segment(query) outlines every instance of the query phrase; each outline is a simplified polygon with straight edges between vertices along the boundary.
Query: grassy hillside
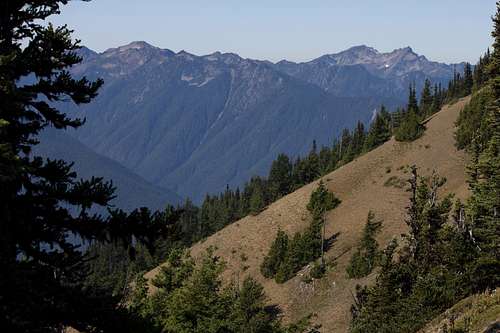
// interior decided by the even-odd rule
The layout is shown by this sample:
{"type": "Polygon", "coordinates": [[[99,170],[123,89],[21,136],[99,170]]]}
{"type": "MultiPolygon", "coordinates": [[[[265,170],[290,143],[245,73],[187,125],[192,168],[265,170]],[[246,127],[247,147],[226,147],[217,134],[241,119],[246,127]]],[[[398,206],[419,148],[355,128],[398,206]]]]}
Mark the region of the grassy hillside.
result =
{"type": "Polygon", "coordinates": [[[486,293],[472,296],[465,299],[458,303],[427,325],[420,333],[435,333],[442,332],[444,327],[457,330],[454,332],[487,333],[494,333],[500,331],[500,290],[496,289],[491,293],[486,293]]]}
{"type": "MultiPolygon", "coordinates": [[[[360,280],[348,279],[345,272],[349,259],[360,237],[369,209],[378,217],[384,220],[384,226],[377,238],[382,247],[406,230],[404,219],[408,195],[404,188],[404,180],[408,178],[405,166],[416,164],[420,169],[420,174],[431,174],[434,169],[448,180],[443,189],[444,193],[455,193],[460,199],[467,196],[464,153],[455,149],[453,136],[454,124],[460,111],[469,100],[465,98],[450,106],[446,106],[428,121],[425,135],[412,143],[400,143],[392,140],[324,177],[327,187],[342,200],[342,204],[327,215],[326,238],[336,236],[333,244],[326,257],[336,265],[328,272],[325,278],[308,283],[302,282],[300,275],[281,285],[262,277],[258,268],[280,228],[290,235],[307,227],[310,217],[306,208],[311,193],[318,183],[310,184],[272,204],[259,215],[246,217],[191,248],[192,254],[198,257],[208,246],[216,246],[218,255],[227,262],[227,269],[224,274],[229,279],[241,279],[249,274],[262,283],[269,298],[269,303],[279,305],[287,319],[295,320],[312,312],[317,314],[316,320],[323,325],[323,332],[344,332],[348,329],[353,292],[356,284],[369,282],[373,276],[360,280]]],[[[148,272],[147,277],[151,278],[157,273],[158,269],[148,272]]]]}

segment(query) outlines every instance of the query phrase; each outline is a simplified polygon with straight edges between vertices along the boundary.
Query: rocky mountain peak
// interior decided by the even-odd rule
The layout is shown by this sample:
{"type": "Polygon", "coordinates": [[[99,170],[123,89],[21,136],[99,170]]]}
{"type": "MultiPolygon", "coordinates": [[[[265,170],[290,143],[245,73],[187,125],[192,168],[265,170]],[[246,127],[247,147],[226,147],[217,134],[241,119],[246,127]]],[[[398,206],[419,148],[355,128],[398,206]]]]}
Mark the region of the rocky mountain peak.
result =
{"type": "Polygon", "coordinates": [[[379,56],[379,51],[371,47],[364,45],[359,45],[350,48],[346,50],[339,53],[326,55],[315,60],[313,62],[318,60],[321,61],[326,61],[333,65],[353,65],[370,62],[379,56]]]}
{"type": "Polygon", "coordinates": [[[205,60],[212,61],[219,61],[229,65],[233,64],[237,64],[243,60],[240,56],[234,53],[222,53],[218,51],[201,57],[205,60]]]}
{"type": "Polygon", "coordinates": [[[83,58],[84,61],[86,61],[94,57],[98,56],[98,53],[92,50],[85,46],[81,46],[80,49],[79,49],[76,51],[79,56],[83,58]]]}
{"type": "Polygon", "coordinates": [[[416,60],[420,58],[426,59],[424,58],[426,57],[422,57],[414,51],[411,47],[407,46],[407,47],[396,49],[393,51],[386,54],[384,55],[387,57],[396,57],[400,59],[407,60],[416,60]]]}
{"type": "Polygon", "coordinates": [[[416,54],[410,46],[407,46],[407,47],[396,49],[391,53],[404,53],[406,54],[411,53],[416,54]]]}
{"type": "Polygon", "coordinates": [[[203,58],[209,61],[218,61],[220,58],[222,54],[221,52],[217,51],[216,52],[206,55],[203,58]]]}
{"type": "Polygon", "coordinates": [[[118,54],[128,53],[132,51],[140,51],[144,52],[145,51],[147,52],[155,50],[159,50],[159,48],[153,46],[143,41],[135,41],[128,44],[114,48],[107,49],[107,50],[103,52],[103,55],[108,56],[112,56],[118,54]]]}
{"type": "Polygon", "coordinates": [[[119,46],[119,50],[123,51],[133,49],[158,49],[144,41],[134,41],[128,44],[120,47],[119,46]]]}
{"type": "Polygon", "coordinates": [[[176,55],[176,57],[181,58],[185,60],[190,61],[194,60],[196,57],[196,56],[184,50],[180,50],[176,55]]]}
{"type": "Polygon", "coordinates": [[[372,47],[371,47],[364,45],[356,45],[358,46],[354,46],[340,53],[342,53],[349,54],[347,53],[354,54],[358,54],[356,55],[365,54],[370,54],[374,55],[379,54],[379,51],[372,47]]]}

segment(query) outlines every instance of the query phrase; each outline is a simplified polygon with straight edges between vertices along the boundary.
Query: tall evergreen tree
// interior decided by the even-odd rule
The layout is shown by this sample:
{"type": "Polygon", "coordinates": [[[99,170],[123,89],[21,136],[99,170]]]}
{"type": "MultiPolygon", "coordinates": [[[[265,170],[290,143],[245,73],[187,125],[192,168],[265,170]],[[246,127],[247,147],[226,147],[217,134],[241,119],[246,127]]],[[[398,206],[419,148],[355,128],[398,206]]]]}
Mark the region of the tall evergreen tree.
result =
{"type": "Polygon", "coordinates": [[[334,168],[336,163],[336,161],[332,158],[334,157],[330,148],[325,146],[323,146],[320,151],[318,158],[319,158],[319,166],[320,176],[324,175],[334,168]]]}
{"type": "Polygon", "coordinates": [[[384,106],[382,106],[371,125],[368,133],[365,140],[364,145],[364,151],[369,151],[374,148],[379,146],[387,141],[391,138],[391,117],[384,106]]]}
{"type": "Polygon", "coordinates": [[[268,178],[270,188],[273,198],[277,199],[289,193],[292,189],[292,165],[288,156],[284,154],[280,154],[274,162],[272,163],[268,178]]]}
{"type": "Polygon", "coordinates": [[[440,110],[442,105],[442,101],[440,87],[436,84],[434,87],[433,97],[432,101],[431,112],[433,114],[439,111],[440,110]]]}
{"type": "Polygon", "coordinates": [[[318,177],[320,176],[319,156],[318,156],[316,140],[313,140],[312,147],[305,164],[305,178],[304,180],[305,184],[306,184],[314,180],[318,177]]]}
{"type": "Polygon", "coordinates": [[[279,269],[281,264],[284,262],[289,246],[289,239],[286,233],[281,230],[279,230],[275,239],[271,247],[269,253],[265,257],[260,267],[262,275],[267,278],[271,278],[275,276],[279,269]]]}
{"type": "Polygon", "coordinates": [[[423,135],[425,128],[421,123],[420,119],[417,114],[413,111],[409,111],[405,116],[400,126],[396,129],[395,136],[396,140],[401,141],[405,141],[409,142],[414,140],[418,138],[423,135]]]}
{"type": "Polygon", "coordinates": [[[72,119],[57,109],[57,102],[71,101],[77,105],[89,103],[96,95],[103,82],[99,80],[92,82],[85,78],[74,79],[68,70],[82,59],[76,54],[78,43],[71,40],[71,31],[66,28],[42,24],[43,20],[60,12],[61,7],[69,2],[61,0],[25,1],[3,0],[0,5],[0,261],[2,269],[0,276],[0,326],[7,332],[33,332],[52,331],[66,325],[84,329],[95,327],[105,328],[109,321],[102,318],[117,307],[112,299],[97,300],[83,289],[83,253],[67,239],[72,235],[85,240],[121,239],[129,243],[135,233],[135,240],[148,240],[161,230],[157,227],[165,221],[161,215],[153,217],[145,210],[129,215],[113,211],[108,219],[89,212],[94,205],[106,206],[113,197],[113,185],[100,179],[78,180],[69,163],[62,161],[44,161],[41,157],[32,157],[31,150],[40,131],[49,126],[59,129],[79,127],[83,122],[78,119],[72,119]]]}
{"type": "Polygon", "coordinates": [[[312,229],[318,228],[321,236],[321,243],[320,247],[321,259],[321,263],[324,267],[324,247],[325,231],[326,225],[325,216],[326,212],[333,209],[337,207],[341,202],[334,194],[327,189],[322,179],[319,183],[318,188],[312,192],[307,208],[311,213],[313,217],[312,229]]]}
{"type": "Polygon", "coordinates": [[[472,67],[470,63],[466,63],[464,67],[464,74],[463,91],[462,95],[465,96],[471,94],[474,83],[472,67]]]}
{"type": "Polygon", "coordinates": [[[355,129],[353,133],[351,144],[349,146],[347,153],[347,160],[349,161],[353,160],[356,156],[360,155],[363,149],[364,144],[366,135],[364,126],[362,122],[358,121],[355,129]]]}
{"type": "Polygon", "coordinates": [[[255,186],[253,189],[250,199],[249,204],[249,208],[250,212],[252,215],[256,215],[260,213],[265,206],[265,202],[263,190],[261,186],[255,186]]]}
{"type": "Polygon", "coordinates": [[[486,118],[486,127],[488,131],[487,141],[479,154],[472,167],[476,173],[475,178],[479,180],[471,183],[472,194],[468,208],[469,213],[476,237],[480,247],[485,254],[491,256],[490,260],[488,265],[496,265],[500,270],[500,242],[498,238],[500,230],[500,112],[500,2],[497,2],[497,10],[496,14],[493,18],[494,28],[491,35],[494,39],[493,49],[487,70],[490,78],[488,84],[492,91],[491,103],[485,106],[487,111],[486,118]]]}
{"type": "Polygon", "coordinates": [[[349,129],[345,128],[342,133],[340,140],[340,142],[338,148],[339,154],[339,158],[343,161],[347,160],[349,158],[346,158],[347,153],[352,141],[352,137],[351,133],[349,129]]]}
{"type": "Polygon", "coordinates": [[[424,85],[421,95],[420,104],[420,111],[423,116],[426,116],[432,113],[433,98],[432,93],[431,87],[431,83],[429,79],[426,79],[424,85]]]}
{"type": "Polygon", "coordinates": [[[407,107],[406,111],[409,112],[407,113],[413,112],[418,115],[419,113],[418,101],[416,95],[416,88],[415,84],[410,84],[409,89],[409,95],[407,107]]]}
{"type": "Polygon", "coordinates": [[[378,248],[378,244],[375,238],[375,236],[379,231],[382,226],[382,221],[376,221],[374,213],[371,210],[368,214],[367,221],[364,228],[362,238],[356,251],[351,258],[350,262],[346,270],[350,278],[358,278],[366,276],[371,273],[377,264],[380,258],[380,254],[378,248]]]}

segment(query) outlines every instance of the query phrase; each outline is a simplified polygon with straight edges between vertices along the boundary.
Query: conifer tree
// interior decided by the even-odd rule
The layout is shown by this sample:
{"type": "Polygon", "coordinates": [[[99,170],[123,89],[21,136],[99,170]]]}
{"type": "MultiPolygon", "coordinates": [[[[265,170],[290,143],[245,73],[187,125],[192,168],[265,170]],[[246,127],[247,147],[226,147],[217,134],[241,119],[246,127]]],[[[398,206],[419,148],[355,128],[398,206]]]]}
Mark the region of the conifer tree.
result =
{"type": "Polygon", "coordinates": [[[417,114],[413,111],[409,111],[405,116],[400,126],[396,129],[395,136],[396,140],[401,141],[405,141],[407,142],[412,141],[420,137],[424,133],[425,127],[421,124],[420,119],[417,114]]]}
{"type": "Polygon", "coordinates": [[[231,309],[230,328],[232,332],[271,333],[278,333],[282,332],[276,317],[266,309],[266,299],[262,285],[261,285],[253,279],[249,277],[246,277],[243,282],[240,290],[236,290],[237,293],[233,305],[231,309]]]}
{"type": "Polygon", "coordinates": [[[352,136],[350,131],[347,128],[343,130],[340,140],[339,149],[339,158],[345,163],[349,161],[347,156],[348,148],[350,147],[352,140],[352,136]]]}
{"type": "Polygon", "coordinates": [[[267,278],[271,278],[275,276],[279,269],[281,264],[283,263],[286,257],[289,246],[289,240],[287,234],[281,230],[279,230],[275,239],[271,247],[269,252],[264,259],[261,265],[261,272],[263,276],[267,278]]]}
{"type": "Polygon", "coordinates": [[[250,212],[252,215],[256,215],[260,213],[264,207],[265,205],[264,196],[262,188],[259,186],[255,186],[253,189],[250,199],[249,204],[249,208],[250,212]]]}
{"type": "Polygon", "coordinates": [[[375,236],[379,231],[382,225],[382,221],[376,221],[374,213],[371,210],[368,214],[367,221],[364,228],[362,238],[356,251],[351,258],[347,271],[349,278],[358,278],[366,276],[371,273],[375,266],[377,265],[380,258],[380,254],[378,248],[378,244],[375,238],[375,236]]]}
{"type": "Polygon", "coordinates": [[[32,156],[31,151],[41,130],[49,126],[59,129],[79,127],[84,121],[72,118],[57,109],[57,102],[70,101],[77,105],[89,103],[103,84],[102,80],[90,81],[85,78],[74,79],[69,71],[72,66],[80,62],[78,41],[72,41],[70,29],[41,23],[50,16],[59,13],[62,6],[69,2],[61,0],[27,1],[4,0],[0,5],[0,261],[2,269],[0,276],[0,327],[9,332],[52,331],[68,325],[84,329],[91,327],[106,328],[110,321],[104,318],[118,305],[111,299],[96,299],[83,288],[84,258],[78,247],[69,241],[70,234],[85,240],[122,240],[129,244],[134,234],[137,241],[149,241],[159,232],[165,216],[152,216],[146,209],[130,215],[113,211],[108,219],[90,213],[94,205],[106,206],[114,196],[112,184],[97,178],[78,180],[69,163],[62,161],[48,161],[32,156]]]}
{"type": "Polygon", "coordinates": [[[341,202],[334,194],[327,189],[322,179],[316,190],[314,190],[308,203],[307,208],[311,213],[313,217],[312,228],[313,230],[319,227],[319,232],[321,236],[321,262],[324,267],[324,243],[326,222],[325,221],[325,216],[326,212],[333,209],[337,207],[341,202]]]}
{"type": "Polygon", "coordinates": [[[287,194],[291,191],[292,187],[292,165],[288,156],[284,154],[280,154],[274,162],[272,163],[268,178],[269,186],[271,187],[270,190],[274,199],[277,199],[287,194]]]}
{"type": "Polygon", "coordinates": [[[319,158],[319,169],[320,175],[324,175],[330,171],[332,167],[332,164],[336,163],[334,162],[332,158],[332,154],[331,150],[327,147],[323,146],[320,151],[318,158],[319,158]]]}
{"type": "Polygon", "coordinates": [[[431,113],[433,114],[439,111],[442,105],[441,94],[439,86],[437,84],[434,86],[434,90],[432,100],[431,113]]]}
{"type": "Polygon", "coordinates": [[[432,95],[431,84],[430,80],[426,79],[424,85],[421,95],[420,104],[419,109],[420,107],[420,112],[424,117],[432,113],[433,96],[432,95]]]}
{"type": "Polygon", "coordinates": [[[313,140],[312,147],[305,164],[305,176],[304,183],[306,184],[313,181],[314,180],[320,175],[319,159],[317,151],[317,145],[316,140],[313,140]]]}
{"type": "Polygon", "coordinates": [[[363,151],[369,151],[374,148],[379,146],[387,141],[391,138],[391,117],[384,106],[382,104],[380,111],[377,113],[375,118],[371,125],[368,133],[365,140],[363,151]]]}
{"type": "Polygon", "coordinates": [[[404,110],[400,108],[397,108],[396,111],[392,112],[391,115],[391,128],[393,132],[400,126],[403,119],[404,114],[404,110]]]}
{"type": "Polygon", "coordinates": [[[487,110],[486,121],[488,132],[488,139],[472,167],[477,173],[476,178],[481,180],[471,183],[472,196],[470,200],[468,208],[471,219],[473,230],[476,236],[477,241],[485,256],[491,256],[489,260],[489,265],[496,265],[500,270],[500,242],[498,238],[500,231],[500,109],[500,2],[497,2],[497,13],[493,18],[494,28],[492,34],[494,39],[493,50],[487,70],[490,79],[488,83],[492,91],[492,100],[486,107],[487,110]]]}
{"type": "Polygon", "coordinates": [[[409,95],[407,107],[407,112],[410,113],[412,112],[418,115],[420,114],[419,112],[418,101],[416,95],[416,88],[415,84],[410,84],[409,89],[409,95]]]}
{"type": "Polygon", "coordinates": [[[318,332],[310,330],[311,326],[308,320],[286,327],[282,326],[276,312],[270,311],[266,305],[266,298],[262,286],[252,278],[246,277],[241,284],[237,280],[224,287],[221,275],[225,265],[213,252],[213,248],[209,248],[196,266],[190,256],[177,251],[169,260],[154,282],[157,290],[152,296],[148,291],[146,280],[140,275],[137,280],[135,289],[129,300],[129,312],[141,321],[137,327],[130,327],[132,332],[198,333],[213,332],[240,333],[244,332],[261,333],[293,333],[318,332]]]}
{"type": "Polygon", "coordinates": [[[347,154],[347,160],[350,161],[352,160],[362,152],[365,140],[366,135],[364,126],[362,122],[358,121],[355,129],[353,134],[351,143],[349,146],[347,154]]]}
{"type": "Polygon", "coordinates": [[[352,325],[352,332],[370,332],[374,331],[391,332],[416,332],[429,320],[473,290],[467,285],[470,280],[470,265],[474,260],[476,251],[463,230],[446,225],[451,207],[450,197],[439,200],[438,196],[439,188],[444,184],[444,180],[434,175],[430,178],[418,176],[417,169],[413,167],[410,182],[410,203],[407,209],[408,234],[403,235],[404,244],[395,255],[398,244],[394,241],[388,245],[380,258],[381,269],[377,277],[375,285],[363,290],[359,289],[353,314],[355,315],[352,325]]]}
{"type": "Polygon", "coordinates": [[[470,94],[471,94],[474,83],[472,67],[470,63],[466,63],[464,67],[464,74],[463,91],[462,96],[466,96],[470,94]]]}

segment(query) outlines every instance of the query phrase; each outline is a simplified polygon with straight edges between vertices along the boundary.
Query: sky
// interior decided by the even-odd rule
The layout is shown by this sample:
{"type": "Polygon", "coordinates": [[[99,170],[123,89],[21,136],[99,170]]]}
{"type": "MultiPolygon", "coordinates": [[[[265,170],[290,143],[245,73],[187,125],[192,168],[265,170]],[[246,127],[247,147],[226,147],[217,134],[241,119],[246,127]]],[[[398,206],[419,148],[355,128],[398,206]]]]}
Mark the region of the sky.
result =
{"type": "Polygon", "coordinates": [[[495,11],[495,0],[278,0],[94,0],[90,2],[73,1],[62,9],[61,15],[50,18],[53,23],[66,24],[75,31],[74,36],[82,40],[82,44],[98,52],[139,40],[177,52],[182,50],[199,55],[209,54],[216,51],[236,53],[247,58],[275,61],[286,59],[292,61],[308,61],[324,54],[335,53],[356,45],[368,45],[382,52],[408,46],[432,60],[449,63],[465,61],[475,63],[480,55],[491,45],[490,32],[492,28],[491,17],[495,11]]]}

